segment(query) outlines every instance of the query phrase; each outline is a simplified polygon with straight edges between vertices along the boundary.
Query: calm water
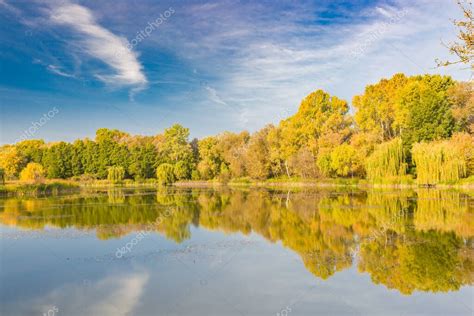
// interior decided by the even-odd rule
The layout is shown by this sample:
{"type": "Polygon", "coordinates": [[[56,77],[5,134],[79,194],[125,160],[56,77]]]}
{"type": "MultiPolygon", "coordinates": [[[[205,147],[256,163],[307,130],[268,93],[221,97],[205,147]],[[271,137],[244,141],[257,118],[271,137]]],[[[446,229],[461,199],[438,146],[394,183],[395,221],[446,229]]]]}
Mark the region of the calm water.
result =
{"type": "Polygon", "coordinates": [[[302,315],[473,315],[474,249],[474,192],[427,190],[364,191],[360,190],[249,190],[178,189],[157,191],[115,189],[74,196],[0,199],[1,262],[0,267],[1,315],[302,315]]]}

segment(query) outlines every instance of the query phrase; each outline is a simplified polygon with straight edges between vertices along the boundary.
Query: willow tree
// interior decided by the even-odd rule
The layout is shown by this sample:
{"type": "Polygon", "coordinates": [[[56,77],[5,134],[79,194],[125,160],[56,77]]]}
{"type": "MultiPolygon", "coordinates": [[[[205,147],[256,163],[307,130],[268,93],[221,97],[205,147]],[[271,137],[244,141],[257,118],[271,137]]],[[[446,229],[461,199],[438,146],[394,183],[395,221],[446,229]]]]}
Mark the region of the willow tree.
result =
{"type": "Polygon", "coordinates": [[[377,145],[373,153],[368,157],[366,165],[367,173],[367,178],[372,181],[376,180],[380,180],[384,178],[391,178],[405,175],[407,164],[405,163],[405,159],[403,151],[402,140],[399,138],[392,139],[394,140],[377,145]]]}
{"type": "Polygon", "coordinates": [[[413,146],[412,155],[413,161],[416,166],[417,178],[418,184],[431,185],[443,182],[451,182],[456,181],[466,176],[467,173],[466,162],[463,158],[463,154],[458,146],[454,146],[452,142],[448,141],[436,141],[427,143],[417,143],[413,146]]]}
{"type": "Polygon", "coordinates": [[[176,178],[174,174],[174,168],[172,164],[164,163],[157,168],[156,174],[159,184],[164,185],[170,185],[174,183],[176,179],[176,178]]]}
{"type": "Polygon", "coordinates": [[[119,166],[113,166],[108,168],[108,177],[107,175],[108,180],[112,183],[118,183],[122,181],[124,177],[125,173],[125,171],[123,167],[119,166]]]}

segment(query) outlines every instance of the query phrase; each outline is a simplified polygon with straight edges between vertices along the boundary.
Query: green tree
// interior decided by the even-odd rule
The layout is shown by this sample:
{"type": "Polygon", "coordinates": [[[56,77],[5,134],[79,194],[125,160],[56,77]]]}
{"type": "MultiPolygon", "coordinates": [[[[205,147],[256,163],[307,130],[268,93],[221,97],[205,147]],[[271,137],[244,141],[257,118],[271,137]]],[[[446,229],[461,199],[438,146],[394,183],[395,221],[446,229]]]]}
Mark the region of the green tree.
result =
{"type": "Polygon", "coordinates": [[[58,142],[60,143],[51,144],[49,148],[44,152],[42,162],[46,170],[48,178],[68,178],[73,175],[72,170],[72,163],[73,145],[65,142],[58,142]]]}
{"type": "Polygon", "coordinates": [[[75,176],[79,176],[83,174],[84,172],[83,160],[85,148],[85,143],[81,140],[75,140],[73,144],[71,162],[72,175],[75,176]]]}
{"type": "Polygon", "coordinates": [[[184,161],[178,161],[174,167],[174,174],[176,179],[179,180],[189,179],[191,170],[189,168],[189,164],[188,164],[184,161]]]}
{"type": "Polygon", "coordinates": [[[409,114],[402,137],[402,138],[409,148],[414,142],[427,141],[444,138],[448,138],[452,133],[454,129],[454,121],[451,110],[451,103],[449,99],[447,91],[453,84],[452,78],[433,75],[435,76],[426,75],[416,81],[410,83],[402,91],[400,100],[401,108],[408,109],[409,114]]]}
{"type": "Polygon", "coordinates": [[[223,158],[220,150],[218,145],[218,141],[216,137],[207,137],[199,141],[199,149],[200,161],[197,167],[201,178],[206,180],[215,178],[219,174],[221,163],[223,162],[223,158]]]}
{"type": "Polygon", "coordinates": [[[180,161],[184,161],[190,165],[193,161],[193,152],[191,146],[188,141],[189,133],[189,129],[182,126],[178,124],[172,125],[172,127],[165,129],[164,136],[164,140],[160,148],[160,153],[164,158],[166,162],[174,164],[180,161]]]}
{"type": "Polygon", "coordinates": [[[129,164],[129,151],[124,141],[129,135],[118,130],[111,130],[103,128],[96,131],[96,135],[97,151],[96,155],[97,161],[97,174],[99,178],[105,178],[107,175],[107,170],[109,166],[118,165],[122,165],[127,171],[129,164]]]}
{"type": "Polygon", "coordinates": [[[42,140],[25,140],[16,144],[15,146],[17,149],[18,153],[22,158],[23,164],[21,168],[25,167],[27,163],[32,162],[41,163],[44,150],[45,150],[45,142],[42,140]]]}
{"type": "Polygon", "coordinates": [[[5,170],[2,168],[0,168],[0,183],[3,185],[5,185],[5,170]]]}
{"type": "Polygon", "coordinates": [[[146,144],[135,145],[129,149],[130,155],[129,162],[130,162],[128,170],[129,174],[137,180],[142,179],[151,178],[155,176],[156,165],[157,165],[158,152],[155,147],[152,143],[144,143],[146,144]]]}

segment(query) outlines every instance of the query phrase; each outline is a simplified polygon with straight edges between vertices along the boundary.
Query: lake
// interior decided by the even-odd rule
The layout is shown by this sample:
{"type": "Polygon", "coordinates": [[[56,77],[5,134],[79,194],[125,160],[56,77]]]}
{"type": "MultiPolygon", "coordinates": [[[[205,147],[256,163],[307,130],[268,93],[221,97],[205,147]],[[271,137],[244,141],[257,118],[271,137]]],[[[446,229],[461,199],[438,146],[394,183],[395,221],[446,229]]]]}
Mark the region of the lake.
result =
{"type": "Polygon", "coordinates": [[[407,190],[365,190],[352,188],[290,189],[228,188],[116,189],[92,190],[75,195],[2,198],[0,202],[1,259],[0,272],[2,315],[302,315],[473,315],[474,249],[474,192],[465,191],[425,189],[407,190]]]}

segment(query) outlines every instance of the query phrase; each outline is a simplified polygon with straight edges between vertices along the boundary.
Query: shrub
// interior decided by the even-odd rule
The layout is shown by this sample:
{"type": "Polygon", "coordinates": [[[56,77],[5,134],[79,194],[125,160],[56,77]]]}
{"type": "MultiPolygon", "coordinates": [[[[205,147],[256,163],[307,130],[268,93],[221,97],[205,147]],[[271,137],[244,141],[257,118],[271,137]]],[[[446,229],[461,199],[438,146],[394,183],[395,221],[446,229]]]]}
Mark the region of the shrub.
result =
{"type": "Polygon", "coordinates": [[[170,185],[175,182],[176,178],[175,179],[174,169],[173,165],[166,163],[160,165],[157,169],[156,174],[158,182],[162,185],[170,185]]]}
{"type": "Polygon", "coordinates": [[[43,180],[44,178],[45,172],[43,166],[40,164],[31,162],[21,171],[20,176],[20,180],[25,181],[32,181],[39,182],[43,180]]]}

